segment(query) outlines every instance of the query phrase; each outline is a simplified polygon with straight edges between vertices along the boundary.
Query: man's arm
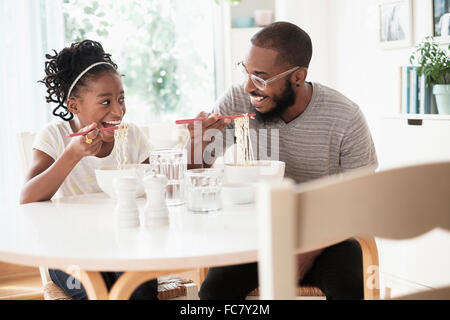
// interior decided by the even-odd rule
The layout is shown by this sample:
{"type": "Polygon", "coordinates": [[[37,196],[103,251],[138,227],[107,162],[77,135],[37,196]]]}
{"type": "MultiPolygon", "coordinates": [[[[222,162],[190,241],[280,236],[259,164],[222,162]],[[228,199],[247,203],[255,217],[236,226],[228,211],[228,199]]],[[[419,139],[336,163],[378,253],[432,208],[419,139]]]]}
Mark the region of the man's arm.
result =
{"type": "Polygon", "coordinates": [[[231,146],[234,142],[234,129],[233,122],[229,119],[218,119],[218,115],[229,115],[237,113],[234,95],[234,90],[238,90],[241,87],[232,87],[216,101],[215,105],[211,113],[201,112],[197,117],[208,118],[207,120],[190,124],[187,126],[190,133],[190,141],[187,148],[188,156],[188,169],[208,167],[212,166],[217,157],[223,156],[227,148],[231,146]],[[226,129],[232,130],[228,133],[226,129]]]}
{"type": "Polygon", "coordinates": [[[350,171],[362,168],[373,168],[374,171],[378,166],[378,162],[375,148],[370,131],[365,118],[361,110],[358,108],[354,115],[354,116],[347,129],[342,141],[340,151],[340,166],[343,172],[350,171]]]}
{"type": "Polygon", "coordinates": [[[205,160],[204,152],[208,145],[214,141],[215,134],[213,133],[222,131],[225,127],[229,125],[231,121],[230,119],[219,119],[219,115],[217,113],[209,114],[205,112],[201,112],[196,118],[208,118],[205,120],[200,122],[189,123],[188,128],[190,135],[190,140],[188,144],[188,169],[203,168],[209,167],[213,164],[205,160]]]}

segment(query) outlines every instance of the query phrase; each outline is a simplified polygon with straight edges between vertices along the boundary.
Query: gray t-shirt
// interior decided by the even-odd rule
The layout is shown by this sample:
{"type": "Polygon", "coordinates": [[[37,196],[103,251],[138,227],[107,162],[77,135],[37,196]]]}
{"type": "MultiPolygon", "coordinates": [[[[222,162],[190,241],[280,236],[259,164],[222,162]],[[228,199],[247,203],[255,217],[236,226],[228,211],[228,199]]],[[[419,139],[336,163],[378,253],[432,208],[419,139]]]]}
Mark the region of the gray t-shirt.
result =
{"type": "MultiPolygon", "coordinates": [[[[250,120],[251,137],[255,160],[271,159],[280,160],[286,162],[285,177],[291,178],[300,183],[325,176],[344,172],[364,167],[371,167],[375,169],[378,165],[374,144],[364,116],[359,107],[353,102],[337,91],[318,83],[312,83],[313,91],[311,100],[304,112],[292,121],[285,123],[280,117],[270,121],[255,119],[250,120]]],[[[216,114],[229,115],[251,113],[253,109],[251,105],[249,95],[245,93],[243,84],[238,84],[231,87],[217,103],[213,110],[216,114]]],[[[228,131],[228,135],[224,133],[222,141],[216,139],[214,143],[226,142],[226,146],[230,147],[233,142],[233,135],[228,131]]],[[[226,129],[234,129],[234,121],[226,129]]],[[[221,155],[216,152],[216,157],[221,155]]],[[[213,148],[217,150],[217,145],[213,148]]]]}

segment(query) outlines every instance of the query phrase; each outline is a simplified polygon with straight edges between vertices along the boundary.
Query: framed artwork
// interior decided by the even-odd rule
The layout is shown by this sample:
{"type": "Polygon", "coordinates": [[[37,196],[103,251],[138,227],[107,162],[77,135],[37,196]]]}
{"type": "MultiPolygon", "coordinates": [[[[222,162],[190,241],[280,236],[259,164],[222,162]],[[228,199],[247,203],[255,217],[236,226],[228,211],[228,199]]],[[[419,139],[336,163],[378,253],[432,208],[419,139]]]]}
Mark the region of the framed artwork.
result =
{"type": "Polygon", "coordinates": [[[382,48],[398,48],[411,46],[413,37],[412,32],[412,9],[411,0],[381,0],[378,5],[379,13],[379,43],[382,48]]]}
{"type": "Polygon", "coordinates": [[[432,0],[433,6],[433,37],[437,43],[450,43],[450,0],[432,0]]]}

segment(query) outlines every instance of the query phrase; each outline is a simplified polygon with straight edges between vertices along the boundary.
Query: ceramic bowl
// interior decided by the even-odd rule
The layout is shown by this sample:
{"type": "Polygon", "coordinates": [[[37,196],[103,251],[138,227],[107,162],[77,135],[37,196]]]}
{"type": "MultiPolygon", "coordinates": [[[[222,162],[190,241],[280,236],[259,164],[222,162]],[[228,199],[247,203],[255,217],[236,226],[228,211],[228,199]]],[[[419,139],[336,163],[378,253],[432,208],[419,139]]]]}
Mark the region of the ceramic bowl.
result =
{"type": "Polygon", "coordinates": [[[273,12],[270,10],[255,10],[254,13],[254,20],[256,25],[261,27],[269,25],[272,21],[273,12]]]}
{"type": "Polygon", "coordinates": [[[254,26],[254,18],[250,16],[244,16],[242,17],[237,17],[233,18],[232,23],[233,21],[233,27],[238,28],[250,28],[254,26]]]}
{"type": "Polygon", "coordinates": [[[104,168],[95,170],[96,180],[97,178],[97,183],[103,192],[104,192],[113,199],[117,199],[114,186],[114,179],[118,177],[131,176],[137,177],[139,182],[138,187],[136,193],[136,197],[142,197],[145,193],[145,191],[142,183],[142,179],[144,176],[147,165],[135,164],[137,165],[127,165],[122,169],[120,170],[114,167],[104,168]]]}

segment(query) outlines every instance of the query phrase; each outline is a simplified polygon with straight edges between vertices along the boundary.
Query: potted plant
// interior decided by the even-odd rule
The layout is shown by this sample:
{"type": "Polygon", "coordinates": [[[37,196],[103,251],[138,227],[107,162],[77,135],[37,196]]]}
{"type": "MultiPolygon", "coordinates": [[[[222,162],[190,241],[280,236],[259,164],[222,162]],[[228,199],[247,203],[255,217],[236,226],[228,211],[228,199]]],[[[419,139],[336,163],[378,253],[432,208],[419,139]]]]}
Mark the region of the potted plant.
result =
{"type": "MultiPolygon", "coordinates": [[[[436,98],[436,104],[439,114],[450,114],[450,54],[440,47],[434,42],[432,37],[426,37],[424,41],[416,47],[416,49],[410,57],[410,63],[413,64],[416,59],[419,67],[417,69],[418,76],[425,76],[426,87],[432,87],[434,91],[432,91],[436,98]]],[[[450,50],[450,46],[449,44],[448,50],[450,50]]]]}

